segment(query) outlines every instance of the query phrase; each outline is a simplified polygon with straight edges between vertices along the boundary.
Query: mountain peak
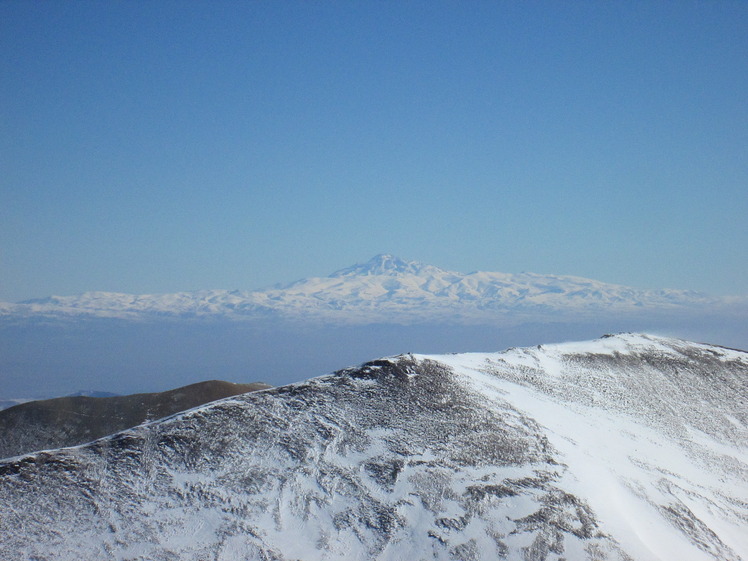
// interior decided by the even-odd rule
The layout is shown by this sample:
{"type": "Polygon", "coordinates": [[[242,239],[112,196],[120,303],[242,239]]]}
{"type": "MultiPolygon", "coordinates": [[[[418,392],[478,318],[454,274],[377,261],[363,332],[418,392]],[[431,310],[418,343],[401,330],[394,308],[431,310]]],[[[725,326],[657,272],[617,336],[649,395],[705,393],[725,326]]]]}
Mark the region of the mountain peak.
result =
{"type": "Polygon", "coordinates": [[[138,426],[74,449],[48,450],[0,460],[0,518],[14,522],[0,525],[0,559],[86,559],[131,557],[134,550],[144,559],[366,559],[421,558],[473,560],[514,559],[636,560],[673,559],[737,561],[746,558],[745,453],[747,429],[745,419],[747,353],[683,341],[630,333],[596,341],[511,349],[505,352],[440,355],[402,355],[378,360],[296,384],[232,397],[138,426]]]}
{"type": "Polygon", "coordinates": [[[428,266],[418,262],[406,261],[394,255],[383,253],[375,256],[367,262],[363,264],[357,264],[353,266],[339,270],[330,276],[335,277],[350,276],[385,275],[412,274],[418,274],[424,270],[428,266]]]}

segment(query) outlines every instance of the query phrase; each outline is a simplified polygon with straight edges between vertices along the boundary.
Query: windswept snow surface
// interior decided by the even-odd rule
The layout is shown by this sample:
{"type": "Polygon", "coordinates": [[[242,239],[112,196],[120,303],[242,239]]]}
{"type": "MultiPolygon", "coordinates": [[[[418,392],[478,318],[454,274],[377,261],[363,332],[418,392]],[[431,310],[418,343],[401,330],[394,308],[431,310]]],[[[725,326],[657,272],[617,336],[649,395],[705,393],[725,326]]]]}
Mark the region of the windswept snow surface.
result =
{"type": "Polygon", "coordinates": [[[748,353],[673,339],[625,334],[582,343],[511,349],[500,354],[408,355],[379,360],[298,384],[231,398],[83,446],[10,459],[0,465],[0,559],[285,560],[495,560],[748,560],[748,353]]]}
{"type": "Polygon", "coordinates": [[[542,275],[530,273],[512,274],[489,272],[459,273],[416,262],[408,262],[389,255],[378,255],[366,263],[340,270],[326,277],[303,279],[285,286],[255,291],[208,290],[170,294],[136,295],[106,292],[90,292],[75,296],[55,296],[13,304],[0,302],[0,318],[87,317],[137,319],[178,317],[204,318],[317,320],[350,324],[391,323],[420,323],[442,321],[462,323],[501,322],[506,324],[573,317],[577,320],[595,318],[602,312],[619,314],[715,312],[748,315],[748,298],[718,299],[694,291],[674,290],[643,290],[572,276],[542,275]]]}

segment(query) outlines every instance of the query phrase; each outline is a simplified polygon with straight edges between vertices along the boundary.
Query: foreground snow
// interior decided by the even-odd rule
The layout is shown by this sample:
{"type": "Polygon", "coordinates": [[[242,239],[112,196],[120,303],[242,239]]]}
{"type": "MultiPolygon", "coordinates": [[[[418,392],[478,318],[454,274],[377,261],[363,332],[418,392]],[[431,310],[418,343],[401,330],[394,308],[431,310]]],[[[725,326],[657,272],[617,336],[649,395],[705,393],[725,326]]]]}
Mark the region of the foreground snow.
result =
{"type": "Polygon", "coordinates": [[[231,398],[82,447],[17,458],[0,465],[0,559],[301,559],[305,560],[370,559],[543,559],[736,560],[748,557],[748,390],[748,353],[645,335],[620,335],[591,342],[508,350],[502,353],[428,356],[408,355],[373,362],[299,384],[231,398]]]}

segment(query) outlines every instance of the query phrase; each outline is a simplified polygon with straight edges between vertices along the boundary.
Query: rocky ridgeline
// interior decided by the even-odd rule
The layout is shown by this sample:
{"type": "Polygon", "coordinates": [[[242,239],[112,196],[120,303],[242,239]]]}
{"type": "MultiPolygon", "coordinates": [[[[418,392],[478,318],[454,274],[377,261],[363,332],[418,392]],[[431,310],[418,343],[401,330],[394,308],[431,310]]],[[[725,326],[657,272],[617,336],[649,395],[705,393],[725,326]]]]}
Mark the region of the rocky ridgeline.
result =
{"type": "Polygon", "coordinates": [[[372,362],[298,384],[232,397],[77,448],[38,453],[0,463],[0,559],[267,559],[284,560],[403,559],[648,560],[652,559],[737,560],[748,556],[746,495],[748,431],[747,393],[748,353],[718,347],[641,335],[621,335],[583,343],[512,349],[502,353],[427,356],[407,355],[372,362]]]}

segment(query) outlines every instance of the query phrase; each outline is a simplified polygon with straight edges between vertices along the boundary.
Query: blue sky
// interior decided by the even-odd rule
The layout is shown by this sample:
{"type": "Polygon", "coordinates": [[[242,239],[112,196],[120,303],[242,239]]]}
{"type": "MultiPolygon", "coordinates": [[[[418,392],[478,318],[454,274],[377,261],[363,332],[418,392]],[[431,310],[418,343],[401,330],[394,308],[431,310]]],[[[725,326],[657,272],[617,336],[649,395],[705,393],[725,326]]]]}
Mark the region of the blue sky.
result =
{"type": "Polygon", "coordinates": [[[748,294],[748,2],[25,2],[3,1],[0,12],[0,301],[97,290],[143,293],[219,288],[250,289],[327,273],[385,252],[464,272],[476,270],[570,274],[645,288],[688,288],[716,294],[748,294]]]}

